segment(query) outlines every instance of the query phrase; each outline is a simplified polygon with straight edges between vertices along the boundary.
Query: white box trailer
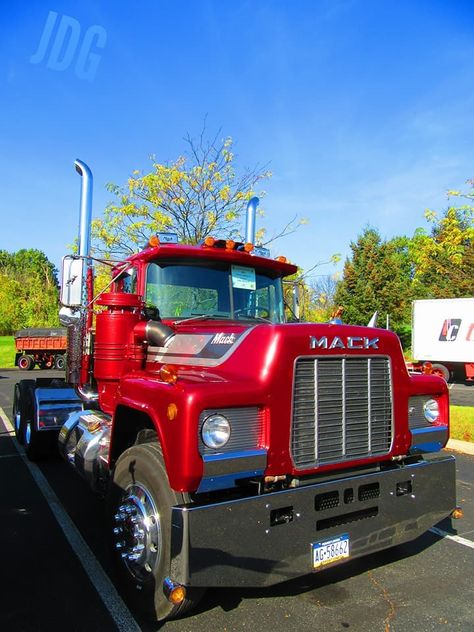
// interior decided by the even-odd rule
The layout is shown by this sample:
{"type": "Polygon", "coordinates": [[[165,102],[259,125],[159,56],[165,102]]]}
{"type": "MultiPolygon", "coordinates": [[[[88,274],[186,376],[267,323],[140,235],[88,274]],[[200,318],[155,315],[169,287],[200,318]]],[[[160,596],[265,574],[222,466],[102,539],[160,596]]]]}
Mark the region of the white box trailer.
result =
{"type": "Polygon", "coordinates": [[[434,372],[442,375],[448,381],[456,374],[463,373],[464,378],[468,380],[474,380],[474,298],[458,298],[454,299],[439,299],[417,300],[413,302],[412,315],[412,355],[419,364],[431,363],[434,372]]]}

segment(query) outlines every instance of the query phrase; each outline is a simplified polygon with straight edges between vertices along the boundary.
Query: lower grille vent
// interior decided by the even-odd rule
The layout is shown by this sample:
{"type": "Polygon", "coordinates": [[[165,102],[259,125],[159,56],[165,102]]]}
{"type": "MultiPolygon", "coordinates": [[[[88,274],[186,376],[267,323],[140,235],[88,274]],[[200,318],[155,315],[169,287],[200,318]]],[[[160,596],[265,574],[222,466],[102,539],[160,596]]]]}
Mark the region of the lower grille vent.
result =
{"type": "Polygon", "coordinates": [[[317,521],[316,526],[317,531],[345,525],[365,519],[376,517],[378,514],[378,507],[374,506],[366,509],[353,512],[338,516],[328,518],[317,521]]]}

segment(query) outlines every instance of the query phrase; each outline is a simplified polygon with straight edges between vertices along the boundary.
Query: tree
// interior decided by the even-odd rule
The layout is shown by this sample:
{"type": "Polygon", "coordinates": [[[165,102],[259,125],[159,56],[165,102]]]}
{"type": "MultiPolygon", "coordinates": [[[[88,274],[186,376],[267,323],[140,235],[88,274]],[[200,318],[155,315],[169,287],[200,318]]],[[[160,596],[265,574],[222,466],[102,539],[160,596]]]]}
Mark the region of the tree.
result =
{"type": "MultiPolygon", "coordinates": [[[[474,295],[474,192],[462,193],[458,191],[448,191],[449,199],[457,198],[468,203],[457,206],[450,205],[440,217],[434,212],[429,210],[424,214],[432,224],[431,235],[420,229],[416,232],[411,244],[410,251],[414,267],[414,290],[418,298],[452,298],[474,295]]],[[[474,181],[469,181],[472,189],[474,181]]]]}
{"type": "Polygon", "coordinates": [[[316,321],[329,321],[336,311],[338,306],[336,302],[336,292],[338,284],[338,278],[336,273],[332,275],[321,275],[317,277],[310,284],[312,295],[313,312],[311,320],[316,321]]]}
{"type": "Polygon", "coordinates": [[[405,340],[410,330],[412,292],[411,287],[412,268],[409,252],[409,239],[405,237],[397,237],[385,242],[375,228],[366,228],[355,243],[351,243],[352,256],[346,260],[342,279],[338,285],[335,295],[335,303],[343,307],[343,319],[346,323],[365,325],[375,311],[379,312],[380,324],[384,323],[389,315],[391,327],[405,340]]]}
{"type": "Polygon", "coordinates": [[[52,327],[58,325],[58,285],[56,269],[43,252],[35,249],[23,249],[13,253],[0,250],[0,334],[11,334],[14,330],[30,326],[41,327],[52,327]]]}
{"type": "MultiPolygon", "coordinates": [[[[105,210],[103,218],[94,220],[92,227],[95,251],[107,257],[123,257],[135,252],[146,243],[153,233],[164,231],[176,232],[181,243],[197,244],[210,234],[224,234],[230,238],[238,236],[241,229],[241,216],[249,199],[256,194],[255,189],[263,181],[271,177],[271,173],[265,168],[246,169],[240,174],[236,172],[232,138],[228,137],[219,141],[219,132],[210,142],[205,139],[205,126],[198,140],[185,136],[186,152],[172,163],[161,163],[152,158],[152,170],[145,175],[135,170],[124,188],[111,183],[108,188],[117,198],[117,202],[109,205],[105,210]]],[[[291,221],[277,237],[296,230],[291,221]]],[[[263,238],[263,230],[258,237],[263,238]]]]}

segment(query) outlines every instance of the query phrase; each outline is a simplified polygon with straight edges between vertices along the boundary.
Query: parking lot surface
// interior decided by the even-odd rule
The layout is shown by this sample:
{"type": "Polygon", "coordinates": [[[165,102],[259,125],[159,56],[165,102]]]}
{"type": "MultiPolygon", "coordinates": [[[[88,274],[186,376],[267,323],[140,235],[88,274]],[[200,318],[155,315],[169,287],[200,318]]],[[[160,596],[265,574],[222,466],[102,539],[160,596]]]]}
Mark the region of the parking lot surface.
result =
{"type": "MultiPolygon", "coordinates": [[[[13,384],[24,376],[17,371],[0,371],[0,507],[3,535],[2,567],[4,579],[0,597],[0,631],[52,632],[56,630],[91,631],[140,630],[147,632],[163,629],[178,632],[220,630],[224,631],[255,630],[278,632],[297,628],[301,630],[345,630],[373,632],[452,630],[472,632],[474,627],[474,457],[456,453],[458,503],[464,507],[465,517],[458,521],[446,520],[412,543],[266,589],[213,589],[207,593],[197,610],[184,619],[161,624],[147,622],[128,609],[110,581],[111,567],[106,550],[102,505],[72,469],[57,458],[37,465],[26,463],[12,435],[10,425],[13,384]]],[[[35,371],[30,377],[38,377],[43,372],[35,371]]]]}

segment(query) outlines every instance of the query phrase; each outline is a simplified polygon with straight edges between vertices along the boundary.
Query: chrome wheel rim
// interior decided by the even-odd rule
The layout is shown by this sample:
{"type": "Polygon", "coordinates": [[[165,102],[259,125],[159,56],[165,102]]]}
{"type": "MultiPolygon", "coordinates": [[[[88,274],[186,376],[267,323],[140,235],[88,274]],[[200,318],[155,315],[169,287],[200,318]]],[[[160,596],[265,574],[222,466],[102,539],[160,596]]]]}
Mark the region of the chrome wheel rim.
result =
{"type": "Polygon", "coordinates": [[[148,579],[158,565],[162,550],[162,537],[161,520],[152,495],[142,483],[134,483],[127,488],[122,497],[121,502],[114,517],[114,527],[113,531],[116,548],[128,570],[135,579],[142,581],[148,579]]]}

